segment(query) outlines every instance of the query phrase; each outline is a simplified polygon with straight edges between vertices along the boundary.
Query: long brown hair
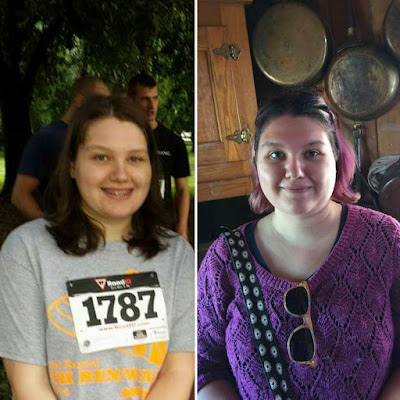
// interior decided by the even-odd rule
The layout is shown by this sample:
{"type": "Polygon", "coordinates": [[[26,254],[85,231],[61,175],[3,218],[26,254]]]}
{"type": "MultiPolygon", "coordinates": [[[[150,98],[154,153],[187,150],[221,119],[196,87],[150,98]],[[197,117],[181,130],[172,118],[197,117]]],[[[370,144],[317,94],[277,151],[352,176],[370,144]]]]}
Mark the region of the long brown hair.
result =
{"type": "Polygon", "coordinates": [[[76,159],[79,148],[85,141],[88,128],[94,121],[104,118],[111,117],[136,124],[143,132],[146,138],[152,171],[152,175],[149,193],[143,205],[132,217],[131,224],[131,236],[125,240],[129,251],[136,247],[147,258],[151,258],[166,247],[165,241],[161,242],[161,237],[170,237],[169,232],[165,228],[168,224],[161,199],[158,184],[158,158],[153,135],[146,117],[142,111],[138,109],[130,99],[122,96],[93,96],[74,112],[56,171],[49,185],[47,196],[49,207],[53,212],[46,217],[50,224],[47,229],[55,239],[59,247],[67,254],[84,255],[97,249],[100,243],[105,244],[104,230],[99,222],[88,217],[82,209],[82,199],[75,181],[70,174],[70,166],[76,159]]]}

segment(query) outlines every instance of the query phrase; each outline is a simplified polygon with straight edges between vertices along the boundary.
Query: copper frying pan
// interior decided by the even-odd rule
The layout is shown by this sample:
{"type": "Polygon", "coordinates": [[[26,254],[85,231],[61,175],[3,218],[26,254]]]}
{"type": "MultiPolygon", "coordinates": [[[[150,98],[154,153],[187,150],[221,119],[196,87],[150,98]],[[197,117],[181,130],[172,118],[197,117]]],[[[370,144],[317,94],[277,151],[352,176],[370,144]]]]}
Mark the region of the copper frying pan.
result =
{"type": "Polygon", "coordinates": [[[382,33],[383,39],[390,53],[400,62],[400,0],[393,0],[390,5],[386,13],[383,24],[382,29],[382,33]]]}
{"type": "Polygon", "coordinates": [[[348,28],[348,41],[339,49],[328,70],[325,82],[325,88],[331,104],[339,114],[356,121],[364,121],[374,119],[386,112],[393,105],[399,86],[399,73],[391,58],[383,51],[372,45],[368,45],[356,39],[354,33],[354,21],[351,0],[347,0],[348,28]]]}
{"type": "Polygon", "coordinates": [[[325,25],[309,7],[297,1],[283,1],[269,7],[258,21],[254,30],[252,45],[254,57],[260,69],[269,80],[278,85],[286,87],[291,87],[311,85],[322,79],[323,72],[328,60],[331,40],[325,25]]]}

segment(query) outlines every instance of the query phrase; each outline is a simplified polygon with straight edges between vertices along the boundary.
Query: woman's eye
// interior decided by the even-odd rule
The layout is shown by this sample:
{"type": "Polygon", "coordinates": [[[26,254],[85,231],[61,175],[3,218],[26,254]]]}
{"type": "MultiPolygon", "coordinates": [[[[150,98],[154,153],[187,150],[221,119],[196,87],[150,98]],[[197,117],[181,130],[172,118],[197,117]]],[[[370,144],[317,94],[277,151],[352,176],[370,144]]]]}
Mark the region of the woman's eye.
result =
{"type": "Polygon", "coordinates": [[[94,159],[95,158],[98,161],[104,161],[108,160],[108,156],[106,155],[95,155],[94,159]]]}
{"type": "Polygon", "coordinates": [[[143,158],[142,157],[132,156],[130,158],[129,156],[129,161],[135,163],[143,160],[143,158]]]}
{"type": "Polygon", "coordinates": [[[268,155],[270,159],[275,160],[279,160],[284,158],[285,156],[283,152],[279,151],[275,151],[270,153],[268,154],[270,155],[268,155]]]}
{"type": "Polygon", "coordinates": [[[320,152],[315,150],[310,150],[306,152],[306,156],[310,158],[312,158],[316,157],[320,155],[320,152]]]}

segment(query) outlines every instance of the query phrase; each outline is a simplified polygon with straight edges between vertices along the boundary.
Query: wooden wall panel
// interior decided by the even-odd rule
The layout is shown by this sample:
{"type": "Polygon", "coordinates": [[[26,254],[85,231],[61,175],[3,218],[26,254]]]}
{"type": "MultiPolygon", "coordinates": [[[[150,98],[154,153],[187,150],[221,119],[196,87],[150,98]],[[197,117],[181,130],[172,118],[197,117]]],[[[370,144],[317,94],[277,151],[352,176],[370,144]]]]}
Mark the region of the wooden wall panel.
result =
{"type": "Polygon", "coordinates": [[[198,83],[198,98],[201,102],[202,106],[198,108],[198,143],[220,141],[219,132],[220,134],[220,123],[219,125],[217,110],[215,110],[215,105],[216,101],[213,97],[214,90],[210,77],[209,58],[208,49],[201,49],[199,44],[198,59],[198,73],[197,77],[198,83]]]}
{"type": "Polygon", "coordinates": [[[199,202],[219,199],[235,197],[247,195],[252,191],[251,182],[248,178],[238,178],[236,179],[230,179],[219,181],[200,183],[198,185],[198,200],[199,202]]]}
{"type": "Polygon", "coordinates": [[[371,13],[371,21],[374,39],[375,43],[382,44],[382,37],[381,33],[383,20],[387,10],[392,0],[378,0],[373,1],[371,0],[369,1],[371,13]]]}
{"type": "Polygon", "coordinates": [[[217,26],[221,25],[221,15],[219,5],[217,2],[205,2],[199,1],[198,12],[198,26],[217,26]]]}
{"type": "Polygon", "coordinates": [[[400,103],[397,103],[392,109],[383,116],[379,118],[377,123],[378,129],[378,139],[379,153],[378,157],[382,157],[390,155],[400,155],[400,103]]]}
{"type": "Polygon", "coordinates": [[[249,161],[239,161],[226,164],[222,164],[217,168],[211,167],[207,165],[202,165],[198,166],[198,183],[220,180],[222,175],[226,179],[231,179],[240,177],[245,176],[249,176],[251,173],[251,165],[249,161]]]}
{"type": "MultiPolygon", "coordinates": [[[[396,103],[392,109],[377,119],[377,136],[378,158],[390,155],[400,154],[400,105],[398,97],[396,103]]],[[[374,1],[370,0],[371,14],[375,42],[381,44],[383,47],[382,38],[382,26],[385,15],[388,8],[391,3],[391,0],[384,0],[374,1]]]]}

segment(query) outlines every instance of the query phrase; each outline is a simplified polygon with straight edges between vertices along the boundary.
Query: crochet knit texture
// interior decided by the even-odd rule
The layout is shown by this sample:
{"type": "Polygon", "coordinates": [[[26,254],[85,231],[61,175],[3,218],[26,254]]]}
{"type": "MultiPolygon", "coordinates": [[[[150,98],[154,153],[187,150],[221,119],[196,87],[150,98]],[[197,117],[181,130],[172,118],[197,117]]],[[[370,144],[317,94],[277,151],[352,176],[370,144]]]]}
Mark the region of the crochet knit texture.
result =
{"type": "MultiPolygon", "coordinates": [[[[288,370],[288,379],[295,399],[304,400],[340,399],[363,400],[377,399],[392,369],[400,367],[400,224],[390,216],[356,206],[349,206],[347,219],[340,237],[330,254],[315,274],[308,279],[311,296],[311,314],[317,345],[318,364],[315,368],[290,362],[287,352],[287,340],[293,329],[302,324],[302,320],[289,315],[284,309],[283,300],[285,291],[296,284],[276,277],[252,258],[279,347],[279,353],[288,370]]],[[[198,278],[198,385],[198,389],[215,380],[229,380],[244,400],[273,400],[254,344],[247,312],[238,280],[232,268],[229,252],[224,237],[219,237],[210,248],[202,264],[198,278]]],[[[240,228],[244,233],[245,226],[240,228]]]]}

